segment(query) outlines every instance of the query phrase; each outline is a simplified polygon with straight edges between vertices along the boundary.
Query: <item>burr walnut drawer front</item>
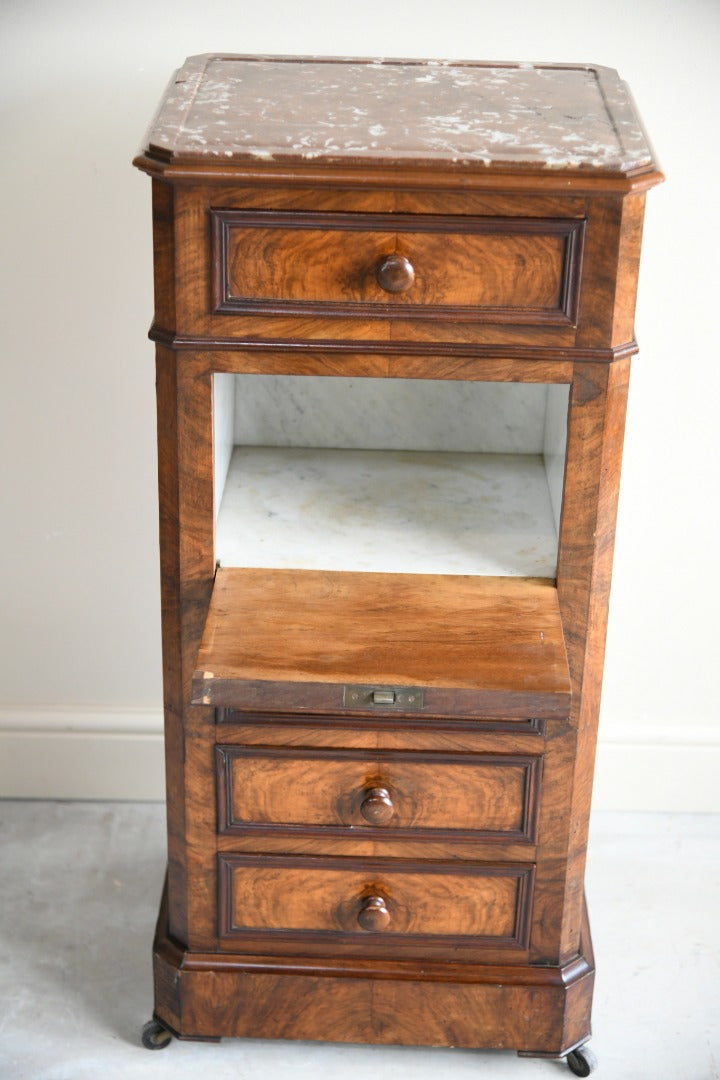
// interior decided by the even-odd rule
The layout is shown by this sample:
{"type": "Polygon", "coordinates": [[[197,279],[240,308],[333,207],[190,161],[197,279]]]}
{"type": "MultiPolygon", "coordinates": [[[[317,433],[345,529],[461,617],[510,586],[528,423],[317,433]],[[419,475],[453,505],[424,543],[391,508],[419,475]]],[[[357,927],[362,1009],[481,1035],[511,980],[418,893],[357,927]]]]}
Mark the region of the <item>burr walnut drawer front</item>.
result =
{"type": "Polygon", "coordinates": [[[487,945],[526,947],[534,868],[533,864],[493,864],[462,862],[413,862],[409,860],[252,855],[223,853],[219,855],[220,937],[230,941],[267,932],[295,937],[335,936],[346,941],[419,939],[427,944],[444,944],[452,937],[454,946],[487,945]]]}
{"type": "Polygon", "coordinates": [[[399,214],[325,213],[211,209],[214,313],[275,315],[346,316],[523,323],[568,326],[574,324],[584,223],[578,219],[505,218],[399,214]]]}
{"type": "Polygon", "coordinates": [[[397,838],[430,835],[435,837],[509,840],[532,843],[535,838],[542,758],[532,755],[437,753],[387,751],[379,755],[365,750],[326,750],[218,745],[216,751],[219,832],[224,833],[270,832],[397,838]]]}

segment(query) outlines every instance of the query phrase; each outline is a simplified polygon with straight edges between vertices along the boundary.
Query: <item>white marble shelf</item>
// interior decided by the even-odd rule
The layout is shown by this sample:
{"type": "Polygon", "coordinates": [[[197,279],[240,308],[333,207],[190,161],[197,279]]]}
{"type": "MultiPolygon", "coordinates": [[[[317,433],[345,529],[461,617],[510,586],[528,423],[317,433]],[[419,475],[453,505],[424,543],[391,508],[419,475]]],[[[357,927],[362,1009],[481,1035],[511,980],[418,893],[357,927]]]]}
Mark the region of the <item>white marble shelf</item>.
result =
{"type": "Polygon", "coordinates": [[[216,558],[225,567],[293,568],[402,573],[437,573],[556,577],[557,535],[542,455],[448,452],[310,449],[291,447],[236,447],[232,456],[216,526],[216,558]]]}

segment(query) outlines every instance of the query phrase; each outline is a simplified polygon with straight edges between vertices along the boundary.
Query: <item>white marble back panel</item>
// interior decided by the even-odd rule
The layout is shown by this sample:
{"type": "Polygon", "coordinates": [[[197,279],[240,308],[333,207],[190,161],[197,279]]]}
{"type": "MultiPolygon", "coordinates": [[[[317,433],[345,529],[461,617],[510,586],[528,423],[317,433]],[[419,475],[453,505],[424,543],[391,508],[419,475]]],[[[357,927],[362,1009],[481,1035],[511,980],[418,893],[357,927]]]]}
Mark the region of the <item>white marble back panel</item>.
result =
{"type": "Polygon", "coordinates": [[[236,376],[234,444],[249,446],[283,446],[534,454],[543,453],[547,386],[539,384],[497,383],[447,381],[240,375],[236,376]]]}

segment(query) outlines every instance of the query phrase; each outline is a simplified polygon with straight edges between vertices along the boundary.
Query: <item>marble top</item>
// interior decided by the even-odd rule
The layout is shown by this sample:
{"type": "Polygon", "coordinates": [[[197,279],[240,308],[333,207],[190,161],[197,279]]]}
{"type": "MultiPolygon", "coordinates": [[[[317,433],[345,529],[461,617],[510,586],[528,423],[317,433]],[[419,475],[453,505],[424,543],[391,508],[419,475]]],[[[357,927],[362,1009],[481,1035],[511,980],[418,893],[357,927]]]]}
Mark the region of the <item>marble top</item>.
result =
{"type": "Polygon", "coordinates": [[[627,88],[614,71],[604,67],[413,60],[202,55],[189,58],[173,79],[147,136],[146,154],[166,160],[201,163],[304,162],[319,158],[323,163],[416,163],[533,169],[578,169],[617,174],[652,169],[653,155],[627,88]]]}

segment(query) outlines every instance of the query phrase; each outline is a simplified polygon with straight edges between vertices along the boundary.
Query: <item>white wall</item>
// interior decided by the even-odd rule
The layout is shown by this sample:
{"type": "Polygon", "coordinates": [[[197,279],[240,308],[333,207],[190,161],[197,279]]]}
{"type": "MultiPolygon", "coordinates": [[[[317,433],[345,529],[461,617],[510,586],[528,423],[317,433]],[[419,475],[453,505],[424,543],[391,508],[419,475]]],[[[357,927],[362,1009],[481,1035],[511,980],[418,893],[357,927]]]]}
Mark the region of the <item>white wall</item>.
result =
{"type": "Polygon", "coordinates": [[[720,7],[715,0],[620,0],[563,2],[448,0],[441,6],[369,0],[353,7],[326,0],[272,0],[262,5],[233,0],[62,0],[5,0],[0,10],[3,190],[0,445],[2,453],[2,561],[0,571],[0,775],[6,794],[127,797],[161,794],[160,669],[152,350],[145,336],[151,313],[150,184],[129,165],[171,72],[190,53],[214,51],[595,61],[617,68],[630,83],[669,180],[649,195],[637,327],[642,351],[633,368],[608,647],[596,802],[613,807],[720,809],[716,614],[718,598],[714,560],[718,551],[717,404],[720,399],[715,324],[719,280],[711,244],[718,231],[713,180],[718,174],[716,62],[720,46],[720,7]]]}

